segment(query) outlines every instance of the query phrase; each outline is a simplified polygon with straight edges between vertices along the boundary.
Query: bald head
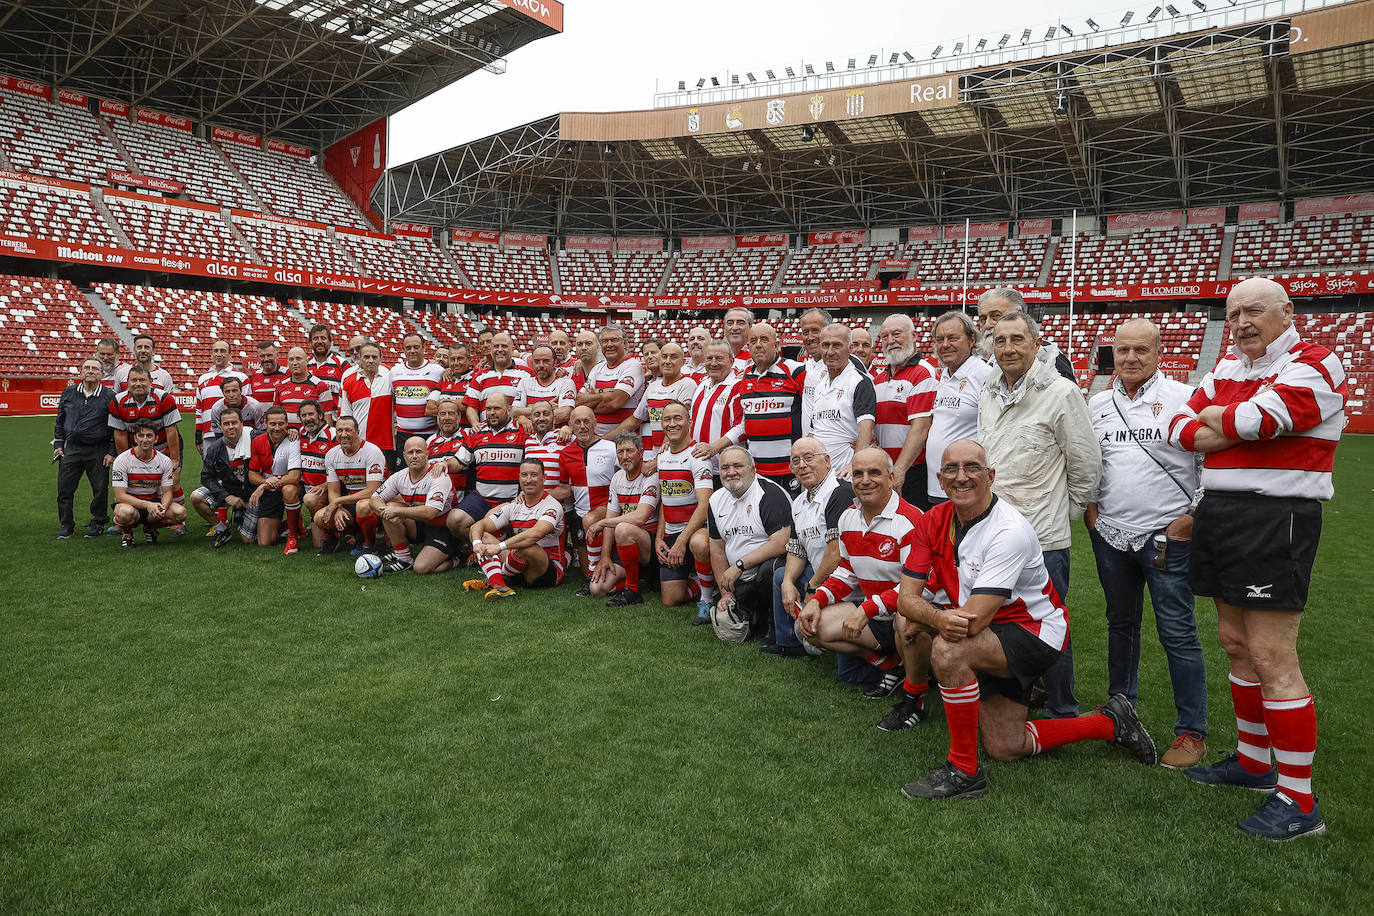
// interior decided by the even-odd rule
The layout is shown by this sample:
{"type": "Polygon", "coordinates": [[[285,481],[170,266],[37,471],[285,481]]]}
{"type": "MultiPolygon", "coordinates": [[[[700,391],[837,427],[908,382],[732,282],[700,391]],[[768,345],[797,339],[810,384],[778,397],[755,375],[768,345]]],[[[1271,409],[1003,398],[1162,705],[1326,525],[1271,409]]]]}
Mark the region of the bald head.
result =
{"type": "Polygon", "coordinates": [[[294,381],[303,381],[309,373],[308,360],[308,355],[305,349],[301,347],[292,347],[288,352],[287,363],[288,369],[292,376],[294,381]]]}
{"type": "Polygon", "coordinates": [[[586,446],[596,439],[596,422],[595,415],[591,408],[586,406],[577,406],[570,412],[569,425],[572,432],[579,443],[586,446]]]}
{"type": "Polygon", "coordinates": [[[1243,280],[1234,287],[1227,298],[1227,319],[1235,346],[1243,355],[1252,360],[1264,356],[1269,346],[1292,325],[1293,306],[1285,289],[1272,279],[1255,277],[1243,280]]]}

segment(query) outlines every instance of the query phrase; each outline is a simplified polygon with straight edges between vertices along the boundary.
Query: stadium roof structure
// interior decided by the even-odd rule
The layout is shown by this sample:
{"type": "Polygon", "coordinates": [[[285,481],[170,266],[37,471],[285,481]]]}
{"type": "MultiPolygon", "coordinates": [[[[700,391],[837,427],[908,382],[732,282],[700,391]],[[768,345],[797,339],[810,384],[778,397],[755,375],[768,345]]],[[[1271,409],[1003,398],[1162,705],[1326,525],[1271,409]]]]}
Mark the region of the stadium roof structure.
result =
{"type": "Polygon", "coordinates": [[[480,68],[503,70],[505,55],[530,42],[562,30],[562,5],[554,0],[531,4],[514,0],[6,0],[0,4],[0,58],[11,75],[289,141],[319,150],[382,116],[389,115],[480,68]]]}
{"type": "Polygon", "coordinates": [[[1374,0],[1362,0],[1293,15],[1071,54],[971,68],[933,78],[752,100],[605,114],[562,113],[392,169],[375,193],[374,206],[394,219],[431,225],[542,232],[678,235],[702,232],[801,231],[1066,215],[1072,208],[1094,214],[1299,198],[1370,189],[1374,177],[1374,0]]]}

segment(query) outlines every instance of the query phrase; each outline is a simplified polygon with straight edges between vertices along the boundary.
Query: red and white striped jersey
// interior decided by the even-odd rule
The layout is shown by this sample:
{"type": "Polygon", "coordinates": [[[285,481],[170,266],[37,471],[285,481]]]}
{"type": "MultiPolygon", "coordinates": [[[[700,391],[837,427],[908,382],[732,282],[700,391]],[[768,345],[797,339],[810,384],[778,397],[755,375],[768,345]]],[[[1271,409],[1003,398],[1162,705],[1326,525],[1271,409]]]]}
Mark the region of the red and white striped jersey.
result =
{"type": "Polygon", "coordinates": [[[700,365],[694,365],[689,361],[684,364],[682,371],[683,376],[691,379],[700,386],[707,379],[708,373],[704,364],[700,365]]]}
{"type": "Polygon", "coordinates": [[[318,360],[312,356],[307,364],[312,374],[327,384],[337,401],[341,388],[342,376],[349,367],[349,364],[336,354],[330,353],[322,360],[318,360]]]}
{"type": "Polygon", "coordinates": [[[341,444],[336,444],[326,453],[325,466],[327,482],[339,482],[344,492],[349,494],[361,491],[368,483],[384,481],[386,474],[386,464],[381,449],[371,442],[362,442],[357,450],[351,454],[346,452],[341,444]]]}
{"type": "Polygon", "coordinates": [[[698,506],[698,490],[707,490],[707,500],[713,485],[709,462],[691,455],[696,443],[691,441],[682,451],[672,452],[666,446],[660,449],[656,459],[659,488],[660,513],[663,521],[663,532],[665,536],[677,534],[684,530],[698,506]]]}
{"type": "Polygon", "coordinates": [[[318,486],[326,483],[325,458],[329,450],[336,444],[331,427],[325,426],[321,427],[313,437],[302,430],[298,438],[303,484],[310,487],[318,486]]]}
{"type": "Polygon", "coordinates": [[[126,380],[130,365],[125,363],[116,362],[113,366],[107,366],[102,362],[102,385],[110,388],[117,393],[122,390],[121,379],[126,380]]]}
{"type": "Polygon", "coordinates": [[[442,383],[443,368],[436,363],[425,361],[420,367],[411,368],[404,362],[389,369],[397,431],[427,436],[437,429],[437,420],[424,414],[430,396],[442,383]]]}
{"type": "MultiPolygon", "coordinates": [[[[729,375],[722,382],[716,383],[708,376],[700,384],[691,406],[691,427],[694,439],[701,444],[711,444],[740,425],[742,417],[737,392],[738,379],[729,375]]],[[[713,456],[710,460],[711,472],[716,475],[719,471],[719,456],[713,456]]],[[[732,437],[731,442],[738,444],[738,440],[732,437]]]]}
{"type": "Polygon", "coordinates": [[[289,379],[289,374],[279,366],[274,372],[266,373],[260,370],[249,375],[248,380],[244,387],[244,393],[253,397],[265,405],[279,404],[277,392],[279,387],[289,379]]]}
{"type": "Polygon", "coordinates": [[[132,426],[138,419],[151,420],[158,429],[156,449],[160,452],[168,453],[167,429],[176,427],[180,419],[180,414],[173,396],[160,388],[153,387],[144,401],[136,403],[131,393],[127,390],[117,396],[111,403],[107,423],[112,429],[129,433],[132,446],[132,426]]]}
{"type": "Polygon", "coordinates": [[[463,444],[457,455],[459,462],[475,469],[474,482],[476,492],[491,502],[510,500],[519,492],[519,466],[530,443],[528,433],[511,423],[495,432],[486,426],[463,433],[463,444]]]}
{"type": "Polygon", "coordinates": [[[607,505],[611,481],[618,468],[615,445],[608,441],[599,439],[586,448],[575,439],[563,447],[559,457],[562,472],[572,487],[575,510],[579,516],[585,516],[594,509],[607,505]]]}
{"type": "MultiPolygon", "coordinates": [[[[171,394],[176,394],[176,386],[169,372],[155,364],[150,370],[150,378],[152,387],[162,389],[171,394]]],[[[114,384],[110,386],[118,393],[122,393],[128,389],[128,376],[134,364],[121,364],[116,367],[114,374],[114,384]]]]}
{"type": "Polygon", "coordinates": [[[585,370],[581,363],[580,359],[575,358],[574,363],[568,371],[568,376],[573,384],[575,392],[580,392],[585,388],[587,377],[589,370],[585,370]]]}
{"type": "Polygon", "coordinates": [[[659,498],[659,483],[656,475],[646,475],[642,472],[631,481],[623,468],[616,472],[612,479],[606,517],[628,515],[637,510],[640,505],[650,506],[650,514],[641,527],[652,535],[657,531],[657,509],[659,498]]]}
{"type": "Polygon", "coordinates": [[[966,606],[973,594],[999,595],[1004,601],[992,621],[1016,623],[1051,647],[1062,651],[1069,634],[1068,614],[1049,579],[1038,537],[1033,527],[1011,504],[994,496],[987,510],[967,525],[959,525],[952,502],[938,505],[923,517],[903,573],[925,581],[938,595],[957,596],[957,606],[966,606]]]}
{"type": "Polygon", "coordinates": [[[739,352],[734,355],[731,370],[733,375],[737,378],[742,378],[744,374],[751,370],[753,367],[752,357],[747,347],[742,347],[739,352]]]}
{"type": "Polygon", "coordinates": [[[298,441],[286,436],[273,447],[268,432],[260,432],[253,436],[250,453],[249,469],[265,476],[283,476],[301,467],[301,459],[298,441]]]}
{"type": "Polygon", "coordinates": [[[343,375],[339,404],[339,417],[351,416],[357,421],[362,438],[382,450],[394,449],[392,388],[388,368],[379,365],[376,375],[370,380],[356,367],[351,368],[343,375]]]}
{"type": "Polygon", "coordinates": [[[661,422],[663,408],[673,401],[680,401],[690,408],[698,386],[696,382],[681,375],[673,384],[665,384],[661,378],[654,379],[647,384],[643,395],[632,413],[641,422],[640,433],[644,448],[644,460],[653,460],[664,442],[661,422]]]}
{"type": "Polygon", "coordinates": [[[234,378],[245,384],[248,375],[229,366],[224,369],[212,369],[198,378],[195,392],[196,430],[203,435],[210,431],[210,409],[224,396],[221,387],[225,379],[234,378]]]}
{"type": "Polygon", "coordinates": [[[130,448],[116,457],[112,464],[111,486],[125,489],[128,495],[147,501],[160,501],[162,489],[175,487],[172,459],[156,450],[151,461],[144,461],[136,455],[134,449],[130,448]]]}
{"type": "Polygon", "coordinates": [[[856,504],[845,510],[839,522],[840,563],[817,592],[817,598],[822,607],[846,600],[859,600],[867,618],[890,619],[895,612],[900,579],[916,538],[915,532],[922,519],[921,511],[905,501],[894,491],[883,509],[869,523],[864,520],[862,507],[856,504]]]}
{"type": "MultiPolygon", "coordinates": [[[[457,459],[463,446],[463,431],[457,430],[452,437],[445,437],[441,432],[437,432],[429,437],[427,441],[427,452],[431,465],[440,460],[445,460],[451,457],[457,459]]],[[[449,474],[455,494],[463,493],[465,487],[468,471],[462,470],[449,474]]]]}
{"type": "Polygon", "coordinates": [[[415,479],[409,467],[405,467],[386,479],[375,495],[385,502],[398,499],[408,508],[424,506],[437,510],[437,515],[423,523],[435,526],[444,525],[448,512],[454,507],[454,492],[452,482],[447,475],[436,478],[426,469],[415,479]]]}
{"type": "MultiPolygon", "coordinates": [[[[562,444],[558,442],[558,432],[551,430],[541,438],[533,437],[526,449],[526,458],[537,458],[545,465],[545,491],[548,492],[568,482],[564,475],[559,456],[563,448],[562,444]]],[[[568,500],[563,501],[566,506],[572,506],[571,496],[568,500]]]]}
{"type": "Polygon", "coordinates": [[[556,377],[547,385],[540,383],[535,375],[530,375],[521,380],[518,387],[520,406],[529,406],[536,403],[546,402],[552,404],[554,408],[575,406],[576,394],[571,379],[564,377],[556,377]]]}
{"type": "Polygon", "coordinates": [[[530,376],[529,370],[515,364],[503,370],[488,368],[475,373],[467,388],[464,401],[465,407],[476,411],[481,415],[490,394],[504,394],[512,407],[521,406],[519,398],[519,387],[522,380],[530,376]]]}
{"type": "Polygon", "coordinates": [[[541,521],[553,521],[553,529],[536,541],[536,545],[545,550],[551,562],[560,570],[565,569],[567,560],[564,545],[565,522],[563,507],[555,500],[546,494],[533,505],[527,504],[523,495],[517,495],[515,499],[493,507],[486,515],[487,522],[497,531],[506,531],[508,536],[532,529],[541,521]]]}
{"type": "Polygon", "coordinates": [[[1222,423],[1225,436],[1240,441],[1235,446],[1206,454],[1201,479],[1204,490],[1249,492],[1269,496],[1329,500],[1334,492],[1332,477],[1334,456],[1344,423],[1344,409],[1349,387],[1340,359],[1324,347],[1300,341],[1296,329],[1291,326],[1270,344],[1264,356],[1253,362],[1234,348],[1205,378],[1170,425],[1169,441],[1177,447],[1192,451],[1195,435],[1203,426],[1196,418],[1208,405],[1225,407],[1222,423]]]}
{"type": "Polygon", "coordinates": [[[780,358],[760,374],[752,364],[738,383],[737,396],[740,405],[741,423],[736,428],[734,437],[747,447],[755,463],[757,472],[771,479],[791,477],[790,449],[801,433],[801,407],[803,382],[799,365],[780,358]]]}
{"type": "MultiPolygon", "coordinates": [[[[936,391],[935,370],[928,363],[914,356],[893,373],[886,367],[873,374],[877,402],[875,425],[876,444],[887,452],[894,462],[898,459],[912,423],[919,418],[930,417],[933,411],[936,391]]],[[[913,458],[913,465],[922,463],[925,459],[924,449],[913,458]]]]}
{"type": "Polygon", "coordinates": [[[456,401],[460,408],[460,425],[467,425],[465,398],[472,379],[471,372],[460,377],[452,379],[441,379],[438,387],[429,394],[429,402],[437,404],[447,400],[456,401]]]}
{"type": "Polygon", "coordinates": [[[289,377],[277,387],[277,404],[287,411],[289,428],[300,429],[299,410],[300,406],[304,401],[312,399],[319,401],[322,410],[326,412],[334,412],[337,406],[332,391],[324,381],[314,376],[308,376],[305,380],[298,382],[289,377]]]}
{"type": "Polygon", "coordinates": [[[603,360],[592,369],[587,378],[585,386],[588,390],[625,392],[629,397],[624,407],[596,412],[596,431],[598,435],[606,435],[632,414],[646,386],[643,367],[639,359],[626,356],[614,368],[603,360]]]}

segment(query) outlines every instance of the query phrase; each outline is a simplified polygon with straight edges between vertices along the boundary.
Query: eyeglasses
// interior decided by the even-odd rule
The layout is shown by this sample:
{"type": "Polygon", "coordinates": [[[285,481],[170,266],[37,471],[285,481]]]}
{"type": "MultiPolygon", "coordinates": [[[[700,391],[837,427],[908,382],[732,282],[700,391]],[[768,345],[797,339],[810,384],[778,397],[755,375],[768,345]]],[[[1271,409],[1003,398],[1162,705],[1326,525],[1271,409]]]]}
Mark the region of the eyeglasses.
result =
{"type": "Polygon", "coordinates": [[[988,470],[988,468],[976,463],[967,463],[965,464],[955,464],[945,465],[940,468],[938,473],[941,478],[948,480],[952,480],[956,479],[961,471],[972,477],[979,475],[988,470]]]}
{"type": "Polygon", "coordinates": [[[803,465],[808,466],[821,460],[827,456],[820,454],[812,454],[808,455],[800,455],[791,457],[790,464],[794,466],[803,465]]]}

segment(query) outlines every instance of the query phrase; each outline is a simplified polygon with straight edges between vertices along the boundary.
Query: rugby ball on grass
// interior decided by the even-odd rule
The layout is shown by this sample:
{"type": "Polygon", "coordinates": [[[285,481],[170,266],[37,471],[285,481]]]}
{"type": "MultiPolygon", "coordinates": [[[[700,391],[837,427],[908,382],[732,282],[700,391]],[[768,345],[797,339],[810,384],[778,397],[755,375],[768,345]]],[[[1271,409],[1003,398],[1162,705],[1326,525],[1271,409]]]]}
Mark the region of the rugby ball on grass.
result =
{"type": "Polygon", "coordinates": [[[383,565],[381,560],[376,554],[365,554],[358,557],[355,563],[355,573],[359,578],[368,579],[380,578],[383,571],[383,565]]]}

